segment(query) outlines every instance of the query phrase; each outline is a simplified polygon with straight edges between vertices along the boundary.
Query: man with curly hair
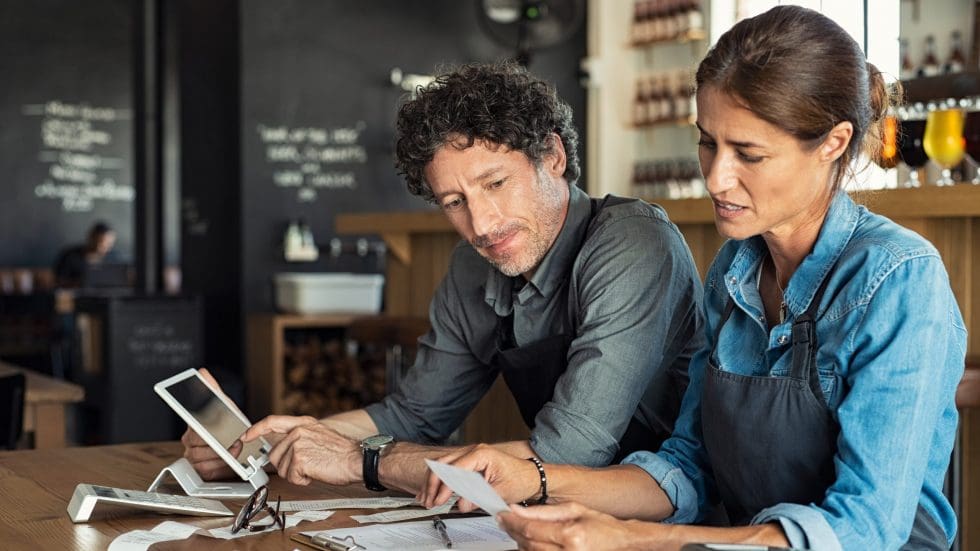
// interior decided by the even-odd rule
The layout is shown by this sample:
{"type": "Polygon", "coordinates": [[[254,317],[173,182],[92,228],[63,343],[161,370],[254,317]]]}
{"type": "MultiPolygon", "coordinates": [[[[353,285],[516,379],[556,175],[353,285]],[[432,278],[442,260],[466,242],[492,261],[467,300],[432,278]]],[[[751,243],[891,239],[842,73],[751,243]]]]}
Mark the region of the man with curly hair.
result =
{"type": "MultiPolygon", "coordinates": [[[[611,197],[593,199],[575,185],[579,176],[578,139],[569,108],[550,86],[514,64],[471,65],[443,74],[401,107],[397,122],[396,164],[412,193],[438,205],[462,237],[429,310],[432,330],[421,338],[417,360],[400,387],[378,404],[326,418],[272,416],[256,424],[242,437],[247,441],[264,434],[276,442],[269,458],[281,476],[301,485],[313,479],[338,484],[363,480],[370,489],[393,487],[417,493],[428,480],[423,458],[452,458],[470,448],[435,446],[452,434],[500,374],[508,385],[532,434],[528,440],[493,444],[506,452],[550,462],[603,466],[638,449],[655,449],[671,432],[687,382],[687,362],[701,344],[701,283],[687,245],[661,208],[636,200],[611,197]]],[[[190,430],[185,436],[186,454],[206,478],[217,474],[213,455],[190,430]]]]}

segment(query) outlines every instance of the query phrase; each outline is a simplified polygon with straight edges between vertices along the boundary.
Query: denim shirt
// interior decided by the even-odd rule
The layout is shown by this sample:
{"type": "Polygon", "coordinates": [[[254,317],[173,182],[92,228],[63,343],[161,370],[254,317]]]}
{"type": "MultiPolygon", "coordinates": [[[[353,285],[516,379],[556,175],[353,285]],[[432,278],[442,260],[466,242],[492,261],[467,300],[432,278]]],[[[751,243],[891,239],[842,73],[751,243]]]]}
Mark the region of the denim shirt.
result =
{"type": "Polygon", "coordinates": [[[440,442],[460,425],[497,378],[498,370],[492,366],[499,318],[513,314],[514,337],[520,346],[556,335],[574,334],[567,355],[567,368],[556,384],[552,398],[537,415],[529,444],[544,462],[607,466],[619,450],[619,442],[632,418],[661,434],[671,433],[687,383],[687,367],[692,355],[702,348],[702,284],[684,237],[661,209],[636,199],[603,208],[593,218],[589,195],[572,185],[566,219],[557,239],[528,282],[519,286],[522,277],[509,278],[494,268],[467,242],[461,242],[454,251],[447,274],[434,295],[429,314],[432,330],[420,339],[416,360],[396,391],[365,409],[380,431],[401,440],[429,443],[440,442]]]}
{"type": "Polygon", "coordinates": [[[774,504],[754,517],[752,524],[779,522],[793,547],[808,549],[897,549],[907,541],[919,504],[942,527],[950,542],[956,531],[956,519],[942,489],[956,431],[955,390],[965,368],[966,330],[939,253],[924,238],[856,204],[842,192],[832,202],[812,252],[803,261],[785,288],[784,298],[790,313],[784,323],[768,329],[758,288],[758,268],[767,251],[761,237],[725,243],[709,270],[705,284],[707,346],[690,361],[690,382],[673,435],[658,452],[636,452],[623,460],[645,469],[665,491],[675,508],[667,523],[700,522],[718,498],[701,432],[701,399],[705,369],[723,309],[730,297],[737,305],[718,337],[716,354],[721,370],[752,376],[785,376],[791,365],[790,331],[793,319],[805,311],[824,277],[831,278],[817,313],[817,360],[820,382],[833,418],[841,426],[834,461],[836,478],[819,504],[774,504]]]}

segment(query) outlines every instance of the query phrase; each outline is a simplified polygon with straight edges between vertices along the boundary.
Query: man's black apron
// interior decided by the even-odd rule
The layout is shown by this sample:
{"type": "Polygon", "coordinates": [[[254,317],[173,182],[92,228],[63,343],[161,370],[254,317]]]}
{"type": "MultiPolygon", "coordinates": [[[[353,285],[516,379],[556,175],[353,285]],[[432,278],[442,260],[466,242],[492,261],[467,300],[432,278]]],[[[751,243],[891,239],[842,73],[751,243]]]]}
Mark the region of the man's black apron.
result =
{"type": "MultiPolygon", "coordinates": [[[[571,285],[573,260],[569,265],[563,289],[562,304],[566,306],[567,322],[563,333],[547,337],[518,347],[513,330],[513,312],[505,317],[498,317],[496,332],[496,351],[491,361],[491,366],[500,372],[516,401],[525,424],[530,428],[534,428],[536,415],[552,397],[556,383],[567,368],[569,347],[576,335],[574,314],[567,311],[569,289],[571,285]]],[[[662,442],[669,434],[655,431],[639,421],[635,413],[619,443],[619,450],[612,462],[617,463],[628,454],[638,450],[657,450],[662,442]]],[[[591,211],[590,220],[579,246],[579,252],[592,229],[592,223],[603,208],[633,200],[611,196],[600,199],[591,198],[591,211]]]]}
{"type": "MultiPolygon", "coordinates": [[[[790,374],[784,377],[748,376],[723,371],[716,366],[716,348],[710,353],[702,394],[702,428],[705,447],[723,505],[731,525],[746,525],[759,511],[780,503],[808,504],[821,502],[836,476],[833,460],[839,428],[824,399],[816,363],[817,343],[815,324],[817,309],[830,278],[826,277],[807,311],[792,324],[792,364],[790,374]]],[[[910,536],[902,550],[949,550],[945,534],[935,520],[919,505],[910,536]]],[[[733,300],[729,299],[715,334],[715,348],[723,325],[729,318],[735,306],[733,300]]]]}

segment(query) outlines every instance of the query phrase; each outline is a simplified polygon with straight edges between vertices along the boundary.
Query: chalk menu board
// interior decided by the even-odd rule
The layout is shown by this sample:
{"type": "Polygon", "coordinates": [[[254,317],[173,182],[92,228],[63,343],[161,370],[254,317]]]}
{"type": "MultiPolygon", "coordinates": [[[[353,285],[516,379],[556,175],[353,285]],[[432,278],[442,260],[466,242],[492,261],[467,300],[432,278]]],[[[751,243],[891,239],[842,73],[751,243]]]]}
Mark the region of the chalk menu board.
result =
{"type": "MultiPolygon", "coordinates": [[[[242,270],[246,311],[272,310],[271,277],[275,272],[332,269],[324,260],[309,265],[287,264],[282,260],[281,245],[284,231],[290,219],[305,218],[322,248],[334,234],[334,219],[340,213],[407,211],[430,208],[422,200],[409,194],[393,166],[394,127],[399,101],[407,92],[391,83],[391,71],[398,67],[404,74],[431,75],[444,67],[472,61],[488,61],[511,58],[515,52],[491,41],[480,28],[477,13],[481,2],[450,0],[377,0],[370,2],[325,2],[317,0],[284,0],[241,5],[241,120],[244,266],[242,270]]],[[[580,59],[586,55],[584,27],[563,47],[538,53],[529,69],[554,83],[575,112],[581,133],[585,117],[585,92],[576,79],[580,59]]]]}
{"type": "Polygon", "coordinates": [[[132,223],[134,194],[132,164],[132,66],[133,4],[125,0],[95,0],[77,3],[65,0],[33,0],[29,2],[4,2],[0,7],[0,74],[5,82],[0,88],[0,173],[3,179],[3,199],[0,203],[1,266],[18,265],[50,266],[61,247],[82,241],[89,226],[96,220],[105,220],[117,230],[117,254],[122,260],[132,256],[132,223]]]}

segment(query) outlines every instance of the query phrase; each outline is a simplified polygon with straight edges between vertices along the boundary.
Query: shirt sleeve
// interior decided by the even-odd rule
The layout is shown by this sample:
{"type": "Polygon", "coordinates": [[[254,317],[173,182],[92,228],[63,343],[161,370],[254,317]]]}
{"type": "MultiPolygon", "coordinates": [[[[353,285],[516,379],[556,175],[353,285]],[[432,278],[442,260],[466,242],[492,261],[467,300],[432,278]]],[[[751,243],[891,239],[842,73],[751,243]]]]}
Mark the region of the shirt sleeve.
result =
{"type": "Polygon", "coordinates": [[[451,270],[437,290],[430,306],[431,331],[420,339],[415,361],[397,389],[382,400],[365,408],[381,433],[389,434],[400,440],[429,444],[443,443],[461,423],[494,382],[498,373],[478,359],[467,345],[466,332],[468,326],[457,286],[451,270]]]}
{"type": "Polygon", "coordinates": [[[689,370],[690,383],[685,393],[672,436],[664,442],[659,451],[640,451],[627,456],[622,463],[635,465],[645,470],[659,484],[674,507],[673,514],[662,521],[671,524],[688,524],[703,521],[715,500],[716,490],[701,431],[701,398],[705,372],[714,343],[722,308],[728,296],[724,288],[711,284],[718,281],[717,267],[719,263],[717,259],[706,276],[704,311],[704,326],[705,344],[691,360],[689,370]]]}
{"type": "Polygon", "coordinates": [[[658,400],[674,402],[671,421],[684,388],[690,351],[700,347],[700,301],[702,289],[691,255],[678,231],[671,224],[648,216],[625,216],[595,231],[580,254],[580,267],[573,276],[573,308],[576,312],[577,332],[569,348],[567,369],[557,381],[552,400],[538,413],[529,444],[547,462],[600,466],[607,465],[618,451],[618,442],[646,392],[659,393],[658,400]]]}
{"type": "MultiPolygon", "coordinates": [[[[964,367],[966,336],[942,261],[935,254],[907,259],[883,277],[881,284],[873,291],[860,322],[850,334],[850,364],[842,370],[847,390],[837,410],[840,432],[835,463],[837,477],[820,505],[813,508],[822,514],[845,549],[897,549],[908,540],[927,476],[939,487],[953,444],[957,418],[954,402],[955,391],[964,367]]],[[[805,533],[811,548],[823,548],[821,524],[788,514],[784,517],[795,521],[805,533]]]]}

